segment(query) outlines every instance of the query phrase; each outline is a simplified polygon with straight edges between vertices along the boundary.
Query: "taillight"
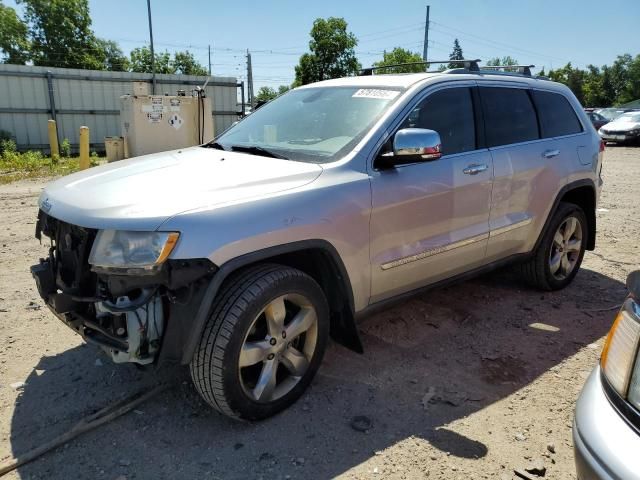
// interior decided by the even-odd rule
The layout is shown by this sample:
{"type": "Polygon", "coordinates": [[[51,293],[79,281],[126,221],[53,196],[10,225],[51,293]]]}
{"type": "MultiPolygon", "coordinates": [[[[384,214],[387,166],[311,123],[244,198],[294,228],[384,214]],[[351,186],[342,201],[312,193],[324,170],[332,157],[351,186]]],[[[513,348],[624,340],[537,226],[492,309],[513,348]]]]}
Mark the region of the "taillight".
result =
{"type": "Polygon", "coordinates": [[[600,140],[600,144],[599,151],[601,153],[605,151],[605,144],[604,140],[600,140]]]}

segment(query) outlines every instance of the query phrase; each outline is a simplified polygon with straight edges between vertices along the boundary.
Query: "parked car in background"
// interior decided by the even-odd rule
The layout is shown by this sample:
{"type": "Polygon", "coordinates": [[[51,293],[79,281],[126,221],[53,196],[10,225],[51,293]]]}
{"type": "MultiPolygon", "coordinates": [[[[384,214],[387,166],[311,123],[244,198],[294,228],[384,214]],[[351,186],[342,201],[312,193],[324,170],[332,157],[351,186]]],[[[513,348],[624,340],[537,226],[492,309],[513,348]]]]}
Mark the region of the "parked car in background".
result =
{"type": "Polygon", "coordinates": [[[599,129],[600,137],[607,142],[618,142],[622,143],[627,142],[633,142],[638,143],[640,140],[640,112],[634,111],[625,113],[613,121],[608,123],[599,129]]]}
{"type": "Polygon", "coordinates": [[[578,480],[605,479],[622,479],[627,480],[640,478],[640,320],[640,270],[629,274],[627,285],[630,293],[621,308],[606,339],[600,362],[588,379],[577,402],[573,427],[574,449],[578,480]]]}
{"type": "Polygon", "coordinates": [[[637,110],[633,108],[619,107],[612,107],[608,108],[594,109],[593,111],[599,114],[605,118],[609,121],[613,121],[619,117],[623,114],[628,112],[637,111],[637,110]]]}
{"type": "Polygon", "coordinates": [[[600,128],[611,121],[592,110],[585,109],[585,112],[588,117],[596,130],[600,129],[600,128]]]}

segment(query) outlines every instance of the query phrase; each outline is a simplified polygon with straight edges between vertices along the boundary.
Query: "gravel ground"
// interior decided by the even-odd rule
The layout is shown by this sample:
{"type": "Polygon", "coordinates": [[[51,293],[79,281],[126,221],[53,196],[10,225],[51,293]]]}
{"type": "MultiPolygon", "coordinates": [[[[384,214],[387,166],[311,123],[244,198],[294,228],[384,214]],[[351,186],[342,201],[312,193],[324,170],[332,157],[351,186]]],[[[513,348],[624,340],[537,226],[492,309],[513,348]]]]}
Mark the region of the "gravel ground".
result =
{"type": "Polygon", "coordinates": [[[155,382],[170,379],[175,386],[122,417],[63,446],[4,478],[89,478],[93,479],[172,478],[440,478],[447,479],[512,478],[514,469],[542,460],[548,479],[575,479],[572,451],[571,426],[574,403],[582,384],[598,360],[603,340],[616,311],[595,311],[620,304],[625,294],[624,279],[638,264],[640,148],[609,147],[605,155],[604,172],[605,186],[598,212],[598,243],[596,251],[587,253],[583,267],[573,284],[562,292],[541,294],[524,286],[506,269],[455,286],[418,296],[399,306],[362,321],[361,328],[366,354],[360,355],[331,344],[319,374],[308,392],[296,405],[279,416],[257,424],[232,422],[212,411],[198,398],[185,369],[140,371],[129,365],[113,365],[96,348],[86,345],[42,306],[29,273],[29,266],[47,251],[33,237],[37,197],[44,182],[26,181],[0,186],[0,464],[12,455],[16,457],[70,429],[80,418],[155,382]]]}

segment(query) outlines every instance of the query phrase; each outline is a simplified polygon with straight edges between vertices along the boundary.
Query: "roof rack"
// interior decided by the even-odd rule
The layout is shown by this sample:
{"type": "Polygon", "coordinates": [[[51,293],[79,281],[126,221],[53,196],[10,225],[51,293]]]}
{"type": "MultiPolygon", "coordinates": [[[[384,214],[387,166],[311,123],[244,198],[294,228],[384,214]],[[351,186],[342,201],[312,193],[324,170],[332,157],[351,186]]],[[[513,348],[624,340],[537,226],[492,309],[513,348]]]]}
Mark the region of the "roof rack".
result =
{"type": "Polygon", "coordinates": [[[480,70],[478,63],[482,61],[479,59],[466,60],[468,59],[453,60],[449,59],[447,60],[443,60],[419,62],[411,62],[388,65],[371,67],[365,68],[360,71],[360,76],[368,76],[373,75],[375,70],[414,65],[423,65],[428,67],[432,64],[455,64],[462,65],[465,70],[476,72],[480,70]]]}
{"type": "Polygon", "coordinates": [[[532,77],[531,68],[535,68],[535,65],[497,65],[493,66],[483,66],[481,70],[498,70],[505,69],[503,70],[509,69],[516,71],[512,73],[518,73],[525,76],[532,77]]]}

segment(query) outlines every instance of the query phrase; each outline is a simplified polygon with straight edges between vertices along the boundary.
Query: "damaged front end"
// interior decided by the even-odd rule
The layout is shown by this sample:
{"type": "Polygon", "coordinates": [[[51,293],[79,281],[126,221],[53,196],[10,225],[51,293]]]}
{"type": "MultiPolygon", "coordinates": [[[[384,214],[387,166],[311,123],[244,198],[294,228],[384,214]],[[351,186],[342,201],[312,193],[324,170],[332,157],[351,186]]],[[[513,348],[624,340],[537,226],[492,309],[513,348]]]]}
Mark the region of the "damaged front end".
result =
{"type": "MultiPolygon", "coordinates": [[[[95,252],[95,247],[106,232],[113,236],[112,231],[99,231],[69,224],[39,211],[35,237],[41,240],[43,235],[50,239],[49,256],[30,268],[39,292],[53,313],[88,342],[97,344],[111,356],[115,363],[132,362],[144,365],[160,361],[181,361],[183,345],[207,284],[217,269],[208,259],[168,260],[166,246],[158,246],[159,260],[147,267],[140,261],[131,267],[109,266],[95,259],[101,254],[109,260],[123,255],[122,248],[113,248],[104,237],[99,245],[107,244],[106,252],[95,252]]],[[[126,258],[143,258],[143,254],[134,249],[142,243],[135,238],[126,245],[126,258]]],[[[140,232],[131,232],[134,237],[140,232]]],[[[177,242],[177,233],[173,243],[177,242]]]]}

